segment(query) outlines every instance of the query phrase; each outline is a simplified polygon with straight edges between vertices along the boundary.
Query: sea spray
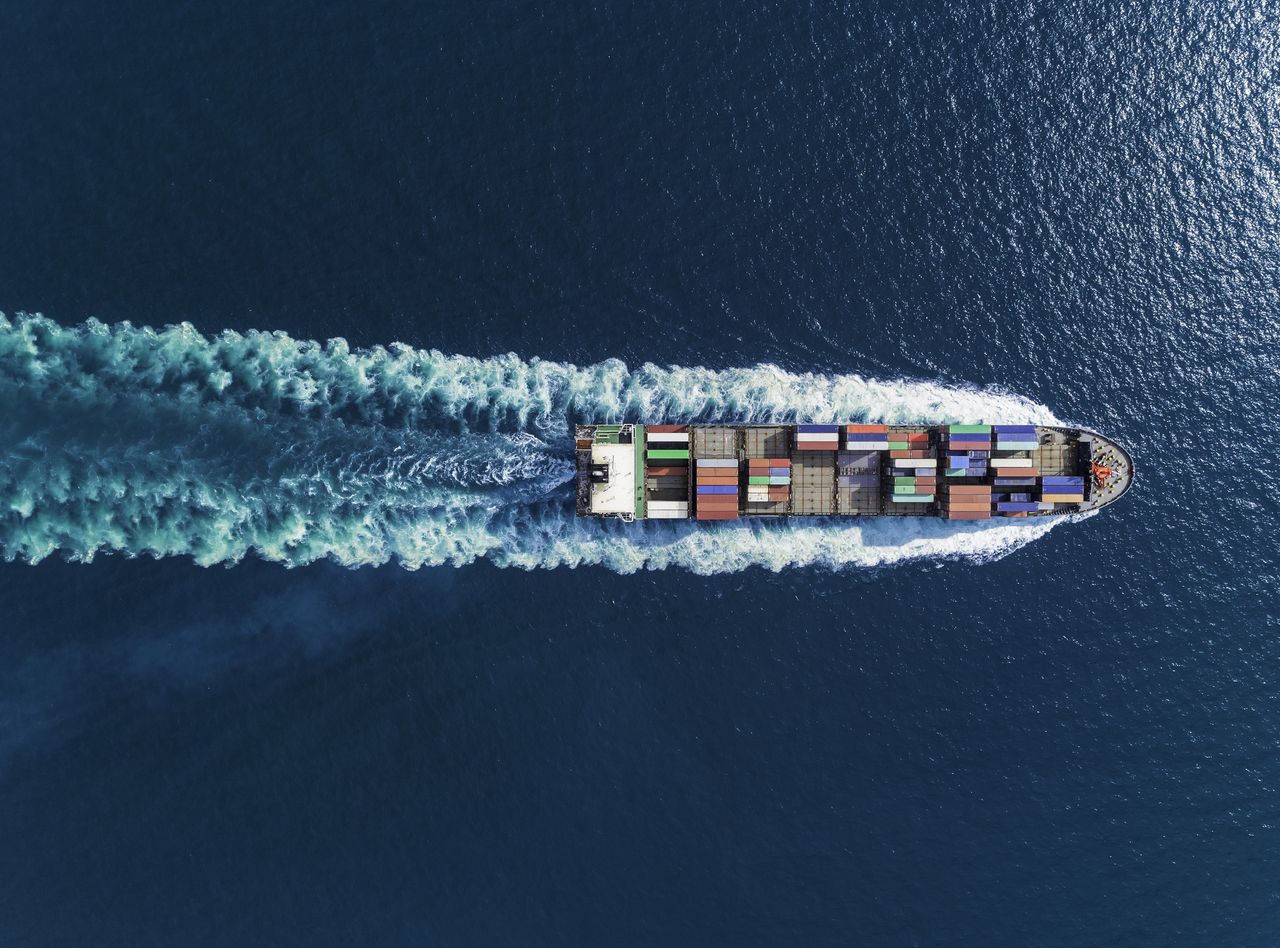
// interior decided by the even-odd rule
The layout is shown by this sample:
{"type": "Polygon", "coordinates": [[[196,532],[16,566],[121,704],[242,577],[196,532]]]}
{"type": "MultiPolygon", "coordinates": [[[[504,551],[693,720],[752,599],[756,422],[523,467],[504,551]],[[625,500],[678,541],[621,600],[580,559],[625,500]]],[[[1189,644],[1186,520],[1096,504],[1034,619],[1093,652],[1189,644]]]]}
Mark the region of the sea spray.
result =
{"type": "Polygon", "coordinates": [[[576,518],[572,509],[570,426],[580,420],[779,422],[813,420],[1057,422],[1049,410],[1016,395],[929,383],[790,373],[772,366],[720,370],[646,365],[632,371],[616,359],[586,367],[507,355],[481,359],[395,346],[354,351],[341,339],[321,344],[263,332],[201,334],[185,323],[158,330],[95,322],[67,328],[41,316],[0,317],[0,556],[33,563],[56,552],[83,561],[103,552],[160,556],[185,555],[204,565],[236,562],[250,555],[295,566],[325,558],[352,566],[398,562],[408,568],[487,561],[525,568],[598,565],[620,572],[676,567],[702,573],[797,567],[873,567],[922,558],[988,559],[1004,555],[1050,530],[1055,521],[958,525],[927,518],[737,523],[710,528],[690,523],[616,523],[576,518]]]}
{"type": "Polygon", "coordinates": [[[342,338],[322,343],[295,340],[283,333],[226,331],[206,337],[184,322],[158,331],[122,323],[110,326],[94,320],[69,328],[37,315],[20,315],[11,321],[0,313],[0,379],[20,383],[33,393],[72,391],[104,402],[122,393],[151,393],[189,405],[221,404],[286,416],[334,418],[355,423],[454,430],[530,431],[563,440],[574,421],[804,422],[867,420],[891,423],[950,422],[1058,423],[1048,408],[1014,394],[916,381],[880,381],[859,376],[792,373],[770,365],[720,370],[647,364],[632,370],[616,359],[585,367],[508,354],[478,359],[397,345],[352,350],[342,338]]]}

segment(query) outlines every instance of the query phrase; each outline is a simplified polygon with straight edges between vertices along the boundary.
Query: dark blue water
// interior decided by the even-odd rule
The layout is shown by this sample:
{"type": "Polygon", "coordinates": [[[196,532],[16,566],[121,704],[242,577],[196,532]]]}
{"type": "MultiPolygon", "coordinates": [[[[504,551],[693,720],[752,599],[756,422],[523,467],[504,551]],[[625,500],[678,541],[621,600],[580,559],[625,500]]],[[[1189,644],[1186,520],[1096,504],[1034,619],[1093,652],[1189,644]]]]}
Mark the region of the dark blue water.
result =
{"type": "MultiPolygon", "coordinates": [[[[415,570],[334,563],[351,534],[317,544],[318,561],[290,569],[266,555],[209,553],[213,540],[253,525],[272,537],[325,506],[314,491],[346,491],[340,526],[354,531],[369,510],[399,543],[423,501],[406,486],[373,498],[344,462],[348,437],[379,457],[419,451],[420,425],[396,403],[355,399],[330,412],[287,409],[233,384],[227,402],[88,359],[73,378],[4,377],[5,469],[41,473],[35,492],[5,488],[0,598],[0,940],[13,945],[477,944],[1274,945],[1280,938],[1280,622],[1275,447],[1280,365],[1280,9],[1268,2],[857,5],[229,3],[0,4],[0,311],[44,313],[53,324],[189,322],[204,335],[255,329],[473,355],[728,369],[770,362],[788,371],[995,386],[1120,439],[1135,453],[1140,483],[1114,510],[1052,531],[998,559],[898,556],[892,536],[866,538],[856,563],[797,553],[792,568],[619,570],[615,564],[513,570],[500,552],[415,570]],[[172,556],[66,561],[86,523],[132,552],[140,521],[201,540],[172,556]],[[202,506],[198,477],[236,486],[202,506]],[[232,527],[215,518],[234,499],[248,511],[232,527]]],[[[554,501],[500,525],[513,545],[562,532],[554,501]]],[[[459,411],[451,433],[520,429],[508,411],[459,411]]]]}

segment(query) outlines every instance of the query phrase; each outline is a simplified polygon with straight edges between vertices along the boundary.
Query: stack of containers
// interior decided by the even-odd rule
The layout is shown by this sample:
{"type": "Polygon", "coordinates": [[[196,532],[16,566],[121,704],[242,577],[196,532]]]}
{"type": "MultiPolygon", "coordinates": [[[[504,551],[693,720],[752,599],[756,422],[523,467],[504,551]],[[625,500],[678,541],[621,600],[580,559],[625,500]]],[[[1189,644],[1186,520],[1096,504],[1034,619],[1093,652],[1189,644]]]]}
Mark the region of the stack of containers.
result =
{"type": "Polygon", "coordinates": [[[937,460],[929,446],[929,434],[925,432],[914,432],[892,431],[888,433],[888,443],[892,465],[895,470],[895,474],[904,475],[913,470],[919,476],[936,477],[937,460]]]}
{"type": "Polygon", "coordinates": [[[791,460],[784,458],[749,458],[748,464],[747,502],[763,504],[785,503],[790,496],[791,473],[791,460]]]}
{"type": "Polygon", "coordinates": [[[886,451],[890,449],[887,425],[879,424],[853,424],[845,426],[846,448],[852,452],[875,451],[886,451]]]}
{"type": "Polygon", "coordinates": [[[945,510],[945,515],[948,520],[985,520],[991,517],[992,492],[990,485],[971,485],[951,484],[948,489],[945,510]]]}
{"type": "Polygon", "coordinates": [[[894,477],[894,483],[892,500],[896,503],[932,503],[935,497],[937,480],[936,475],[909,475],[894,477]]]}
{"type": "Polygon", "coordinates": [[[1029,513],[1043,509],[1040,504],[1032,501],[1029,493],[1013,493],[1008,495],[1008,499],[1003,499],[1004,495],[998,495],[1002,498],[995,503],[997,512],[1005,516],[1024,517],[1029,513]]]}
{"type": "Polygon", "coordinates": [[[839,447],[839,425],[796,425],[796,450],[805,451],[813,450],[830,451],[837,451],[839,447]]]}
{"type": "Polygon", "coordinates": [[[947,427],[948,443],[948,451],[946,475],[950,477],[985,477],[991,452],[991,427],[987,425],[951,425],[947,427]]]}
{"type": "MultiPolygon", "coordinates": [[[[995,469],[998,482],[1012,478],[1018,480],[1035,479],[1040,473],[1032,458],[993,458],[990,462],[991,466],[995,469]]],[[[1028,486],[1024,484],[1008,484],[1000,486],[1028,486]]]]}
{"type": "Polygon", "coordinates": [[[1042,478],[1041,501],[1047,503],[1074,503],[1078,504],[1084,502],[1084,478],[1080,476],[1046,476],[1042,478]]]}
{"type": "Polygon", "coordinates": [[[738,518],[739,490],[738,461],[734,459],[699,458],[696,462],[696,520],[729,520],[738,518]]]}
{"type": "Polygon", "coordinates": [[[1035,426],[1027,425],[996,425],[995,430],[997,442],[997,449],[1003,451],[1034,451],[1038,449],[1039,445],[1035,426]]]}
{"type": "Polygon", "coordinates": [[[645,515],[647,519],[687,519],[689,515],[689,428],[684,425],[645,425],[646,456],[645,463],[645,515]]]}

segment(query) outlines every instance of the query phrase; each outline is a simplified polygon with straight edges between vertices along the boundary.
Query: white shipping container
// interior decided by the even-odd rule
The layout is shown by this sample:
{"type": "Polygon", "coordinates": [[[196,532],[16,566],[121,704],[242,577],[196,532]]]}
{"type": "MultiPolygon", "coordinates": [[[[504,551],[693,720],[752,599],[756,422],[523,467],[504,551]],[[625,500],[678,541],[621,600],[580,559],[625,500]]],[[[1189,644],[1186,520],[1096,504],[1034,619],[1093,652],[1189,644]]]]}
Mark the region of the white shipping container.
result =
{"type": "Polygon", "coordinates": [[[1033,460],[1029,458],[995,458],[990,460],[990,466],[998,468],[1005,467],[1020,468],[1024,467],[1029,468],[1034,466],[1033,460]]]}
{"type": "Polygon", "coordinates": [[[653,510],[649,509],[646,515],[646,519],[688,519],[688,511],[653,510]]]}
{"type": "Polygon", "coordinates": [[[646,438],[649,443],[688,443],[689,439],[688,433],[646,433],[646,438]]]}
{"type": "Polygon", "coordinates": [[[904,468],[936,468],[937,464],[937,459],[931,458],[923,459],[901,458],[899,459],[893,459],[893,466],[904,468]]]}
{"type": "Polygon", "coordinates": [[[649,501],[646,507],[650,510],[682,510],[687,511],[689,505],[687,501],[649,501]]]}
{"type": "Polygon", "coordinates": [[[888,441],[880,442],[868,442],[846,441],[846,450],[851,451],[886,451],[890,449],[888,441]]]}
{"type": "Polygon", "coordinates": [[[718,467],[737,468],[739,462],[735,459],[697,458],[697,466],[702,467],[718,467]]]}
{"type": "Polygon", "coordinates": [[[818,433],[798,432],[796,435],[796,441],[827,441],[836,442],[840,439],[838,432],[824,433],[818,433]]]}

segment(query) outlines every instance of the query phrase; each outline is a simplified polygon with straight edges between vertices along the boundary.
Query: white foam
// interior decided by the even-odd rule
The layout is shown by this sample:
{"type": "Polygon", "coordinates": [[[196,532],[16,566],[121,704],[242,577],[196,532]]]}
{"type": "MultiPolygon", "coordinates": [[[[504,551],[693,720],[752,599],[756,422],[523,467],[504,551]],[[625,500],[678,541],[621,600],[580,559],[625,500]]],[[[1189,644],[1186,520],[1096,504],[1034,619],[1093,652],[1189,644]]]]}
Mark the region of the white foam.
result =
{"type": "Polygon", "coordinates": [[[970,525],[925,518],[728,523],[604,523],[573,516],[569,430],[574,420],[1058,423],[1048,408],[1008,393],[914,381],[788,373],[769,365],[722,370],[646,365],[632,371],[615,359],[587,368],[508,355],[479,359],[395,346],[354,351],[341,339],[321,345],[261,331],[205,337],[186,324],[156,330],[92,322],[68,329],[40,316],[0,317],[0,556],[34,562],[57,552],[84,561],[101,552],[157,556],[188,555],[200,564],[233,563],[251,554],[293,566],[325,558],[353,566],[398,562],[408,568],[487,561],[522,568],[597,565],[620,572],[675,567],[702,574],[761,569],[875,567],[925,558],[983,561],[1005,555],[1049,531],[1060,519],[970,525]]]}

